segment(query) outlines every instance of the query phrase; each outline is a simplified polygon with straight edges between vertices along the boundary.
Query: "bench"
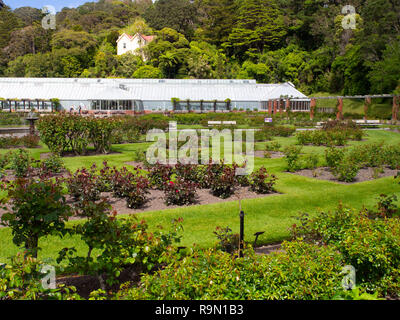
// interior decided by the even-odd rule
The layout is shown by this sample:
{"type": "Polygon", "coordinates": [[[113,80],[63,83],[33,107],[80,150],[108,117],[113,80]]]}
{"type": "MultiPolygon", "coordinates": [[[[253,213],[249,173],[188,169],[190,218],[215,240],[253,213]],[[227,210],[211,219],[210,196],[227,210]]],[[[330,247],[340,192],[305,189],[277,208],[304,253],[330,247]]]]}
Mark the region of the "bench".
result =
{"type": "MultiPolygon", "coordinates": [[[[376,127],[384,125],[379,121],[381,120],[351,120],[356,123],[356,125],[363,127],[376,127]]],[[[316,127],[317,128],[322,128],[322,126],[327,122],[317,122],[316,127]]]]}
{"type": "Polygon", "coordinates": [[[209,126],[222,125],[236,125],[236,121],[208,121],[208,126],[211,127],[209,126]]]}
{"type": "Polygon", "coordinates": [[[375,127],[383,125],[380,122],[380,120],[356,120],[354,121],[357,125],[362,126],[375,127]]]}

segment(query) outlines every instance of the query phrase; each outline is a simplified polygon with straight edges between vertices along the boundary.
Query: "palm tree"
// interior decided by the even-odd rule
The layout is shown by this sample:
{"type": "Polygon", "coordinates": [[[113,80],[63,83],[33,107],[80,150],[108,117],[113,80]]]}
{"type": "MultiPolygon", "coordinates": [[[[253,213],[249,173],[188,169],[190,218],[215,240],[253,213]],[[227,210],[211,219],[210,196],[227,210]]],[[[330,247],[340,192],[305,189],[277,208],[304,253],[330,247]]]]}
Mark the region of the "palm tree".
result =
{"type": "Polygon", "coordinates": [[[167,51],[159,57],[159,66],[163,71],[164,75],[168,78],[172,78],[175,72],[176,65],[179,63],[178,59],[175,53],[170,51],[167,51]]]}

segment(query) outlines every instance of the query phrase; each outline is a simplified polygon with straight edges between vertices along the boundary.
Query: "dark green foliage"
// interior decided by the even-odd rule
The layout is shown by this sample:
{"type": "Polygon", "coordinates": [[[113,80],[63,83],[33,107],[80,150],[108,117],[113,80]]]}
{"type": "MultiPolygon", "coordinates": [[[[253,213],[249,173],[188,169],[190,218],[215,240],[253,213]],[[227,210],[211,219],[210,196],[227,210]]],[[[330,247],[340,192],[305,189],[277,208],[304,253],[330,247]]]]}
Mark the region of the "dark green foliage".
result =
{"type": "Polygon", "coordinates": [[[68,263],[68,270],[85,274],[95,275],[99,277],[109,285],[117,283],[121,272],[127,268],[135,266],[147,272],[160,265],[165,259],[165,255],[169,252],[175,252],[171,245],[180,241],[178,234],[180,228],[179,221],[174,224],[174,228],[165,234],[162,230],[157,230],[153,233],[148,230],[148,225],[143,221],[138,222],[135,217],[130,217],[126,219],[116,219],[116,212],[110,212],[110,206],[105,200],[99,202],[83,201],[75,208],[75,214],[80,217],[88,219],[83,224],[79,224],[68,230],[70,234],[79,236],[88,246],[88,251],[86,256],[77,256],[75,248],[65,248],[60,251],[58,261],[66,260],[68,263]],[[94,250],[98,253],[94,257],[94,250]]]}
{"type": "Polygon", "coordinates": [[[196,195],[197,197],[196,191],[197,183],[187,180],[182,179],[179,175],[175,181],[169,181],[165,183],[164,191],[165,197],[165,203],[168,205],[180,205],[178,206],[193,204],[196,200],[196,195]]]}
{"type": "Polygon", "coordinates": [[[57,155],[51,155],[50,157],[42,161],[41,160],[40,168],[44,174],[56,174],[61,172],[61,170],[65,168],[64,165],[62,158],[57,155]]]}
{"type": "Polygon", "coordinates": [[[345,152],[343,149],[337,148],[333,147],[331,147],[325,150],[325,157],[328,168],[329,167],[332,169],[336,168],[342,161],[344,158],[345,152]]]}
{"type": "Polygon", "coordinates": [[[24,256],[20,253],[11,258],[11,263],[6,265],[0,266],[0,300],[80,300],[79,295],[75,294],[76,288],[74,287],[66,287],[63,285],[58,285],[56,289],[45,289],[42,285],[42,280],[46,273],[41,273],[44,262],[30,256],[24,256]]]}
{"type": "Polygon", "coordinates": [[[333,173],[337,178],[339,181],[348,182],[353,182],[358,173],[360,168],[358,164],[351,160],[347,160],[345,161],[340,163],[334,168],[333,173]]]}
{"type": "Polygon", "coordinates": [[[355,267],[357,286],[372,292],[378,291],[383,296],[389,295],[398,296],[400,288],[398,267],[400,259],[399,243],[400,227],[400,220],[396,217],[388,218],[381,214],[382,210],[393,210],[393,197],[382,196],[377,206],[379,212],[372,214],[365,209],[359,212],[340,206],[335,212],[321,213],[316,218],[310,218],[306,215],[301,216],[299,225],[293,225],[293,237],[304,237],[309,241],[335,246],[342,254],[346,263],[355,267]]]}
{"type": "Polygon", "coordinates": [[[12,206],[1,218],[2,224],[10,227],[13,235],[13,242],[19,246],[23,244],[26,250],[36,257],[39,246],[39,239],[45,236],[54,234],[65,235],[65,222],[70,215],[70,209],[63,194],[63,188],[58,180],[54,181],[52,179],[40,178],[38,180],[30,179],[18,179],[7,184],[6,190],[12,202],[12,206]]]}
{"type": "Polygon", "coordinates": [[[235,173],[235,169],[225,165],[221,168],[220,172],[217,167],[218,171],[214,171],[210,177],[210,184],[209,186],[213,195],[219,197],[223,199],[228,198],[233,194],[237,185],[236,180],[235,173]]]}
{"type": "MultiPolygon", "coordinates": [[[[356,1],[354,5],[356,9],[356,29],[344,30],[341,24],[345,17],[341,12],[344,4],[340,1],[248,0],[239,1],[227,0],[203,1],[175,0],[141,1],[106,1],[102,0],[57,12],[57,30],[44,30],[40,24],[41,12],[31,7],[18,8],[13,12],[7,6],[0,10],[0,75],[24,77],[109,77],[140,78],[213,78],[220,79],[251,78],[263,83],[290,81],[305,93],[318,92],[329,92],[349,94],[392,93],[398,85],[399,20],[396,14],[400,7],[395,1],[381,0],[356,1]],[[140,56],[129,55],[117,56],[115,51],[116,41],[123,32],[158,36],[144,50],[146,62],[140,56]]],[[[388,116],[379,112],[378,116],[388,116]]]]}
{"type": "Polygon", "coordinates": [[[66,114],[57,114],[43,117],[38,122],[38,128],[42,140],[53,153],[60,154],[70,151],[78,155],[85,155],[87,151],[89,143],[92,143],[96,152],[102,153],[106,153],[110,152],[111,148],[112,137],[114,133],[114,130],[118,128],[119,120],[112,118],[105,118],[83,117],[78,115],[66,114]]]}
{"type": "Polygon", "coordinates": [[[274,174],[270,174],[268,173],[266,168],[262,167],[252,173],[251,174],[249,178],[250,186],[250,188],[255,192],[261,194],[265,194],[270,193],[274,191],[274,186],[276,182],[277,178],[274,174]]]}
{"type": "Polygon", "coordinates": [[[300,155],[302,148],[302,147],[292,145],[287,147],[286,146],[284,150],[283,151],[285,155],[285,158],[287,162],[287,170],[290,172],[294,172],[300,168],[300,162],[299,164],[300,155]]]}
{"type": "Polygon", "coordinates": [[[32,168],[33,160],[31,157],[29,152],[23,149],[18,149],[17,151],[13,152],[10,153],[10,169],[14,170],[16,177],[23,177],[27,176],[29,172],[32,168]]]}
{"type": "MultiPolygon", "coordinates": [[[[211,249],[201,251],[199,250],[181,260],[172,261],[168,266],[152,275],[146,275],[142,278],[141,285],[137,288],[123,290],[117,295],[117,299],[156,299],[169,300],[180,299],[187,300],[202,299],[225,300],[236,299],[240,300],[301,299],[328,299],[333,297],[336,291],[341,288],[341,277],[342,257],[332,246],[320,247],[300,242],[285,242],[283,246],[284,252],[267,255],[256,255],[250,250],[246,250],[243,258],[237,258],[228,253],[211,249]],[[314,278],[318,273],[318,281],[314,278]]],[[[223,239],[222,231],[217,233],[223,239]]]]}

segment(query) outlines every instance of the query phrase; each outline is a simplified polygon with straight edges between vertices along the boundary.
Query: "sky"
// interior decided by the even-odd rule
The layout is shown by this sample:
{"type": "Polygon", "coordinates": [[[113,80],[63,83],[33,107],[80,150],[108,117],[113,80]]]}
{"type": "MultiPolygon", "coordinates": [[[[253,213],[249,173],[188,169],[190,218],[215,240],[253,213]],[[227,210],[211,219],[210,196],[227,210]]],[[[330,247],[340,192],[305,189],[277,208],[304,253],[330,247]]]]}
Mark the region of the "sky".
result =
{"type": "Polygon", "coordinates": [[[95,0],[2,0],[5,4],[13,9],[19,8],[20,7],[27,6],[39,8],[42,8],[47,5],[51,5],[51,6],[55,7],[56,11],[61,11],[62,8],[67,7],[76,7],[84,3],[88,2],[92,2],[95,0]]]}

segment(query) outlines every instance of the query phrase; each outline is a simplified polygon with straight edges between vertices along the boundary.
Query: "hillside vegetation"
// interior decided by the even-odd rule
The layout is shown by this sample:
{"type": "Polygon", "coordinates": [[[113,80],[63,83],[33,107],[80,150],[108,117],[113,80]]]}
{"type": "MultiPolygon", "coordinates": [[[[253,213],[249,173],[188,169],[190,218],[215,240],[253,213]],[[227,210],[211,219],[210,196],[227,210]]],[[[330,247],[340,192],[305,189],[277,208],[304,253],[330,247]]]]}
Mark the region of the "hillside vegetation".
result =
{"type": "Polygon", "coordinates": [[[65,8],[56,15],[56,30],[44,29],[41,22],[44,16],[40,10],[28,6],[12,10],[6,6],[0,9],[0,76],[15,77],[108,77],[151,78],[250,78],[262,83],[291,81],[304,93],[327,92],[348,95],[356,94],[391,93],[399,90],[400,68],[400,3],[388,0],[352,0],[356,13],[352,17],[341,11],[348,1],[318,0],[160,0],[112,1],[100,0],[96,2],[88,2],[76,8],[65,8]],[[158,37],[145,48],[146,61],[132,54],[116,56],[116,40],[122,32],[152,34],[158,37]],[[343,25],[349,25],[353,17],[356,29],[344,29],[343,25]]]}

